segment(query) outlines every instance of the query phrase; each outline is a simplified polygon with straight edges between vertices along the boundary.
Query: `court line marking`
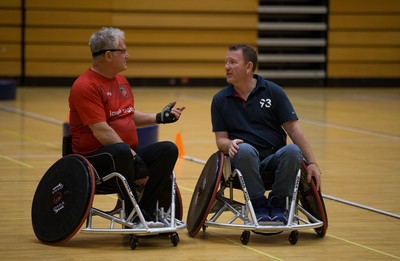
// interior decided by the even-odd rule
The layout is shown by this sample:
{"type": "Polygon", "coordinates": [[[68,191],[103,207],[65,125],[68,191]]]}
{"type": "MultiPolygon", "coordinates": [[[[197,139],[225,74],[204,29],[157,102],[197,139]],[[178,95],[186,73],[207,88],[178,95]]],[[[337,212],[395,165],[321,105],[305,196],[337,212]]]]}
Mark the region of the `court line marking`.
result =
{"type": "MultiPolygon", "coordinates": [[[[0,128],[0,131],[17,137],[21,137],[27,140],[33,141],[33,142],[47,146],[51,148],[59,148],[56,145],[38,140],[26,135],[21,135],[17,132],[10,130],[2,128],[0,128]]],[[[15,159],[15,157],[22,158],[24,158],[23,155],[13,155],[13,157],[0,154],[0,158],[2,158],[9,161],[25,167],[28,168],[34,168],[32,165],[25,163],[19,160],[15,159]]]]}
{"type": "Polygon", "coordinates": [[[400,260],[400,257],[398,256],[393,255],[376,249],[369,247],[366,246],[349,240],[339,237],[330,234],[326,234],[326,235],[335,239],[341,241],[357,246],[361,248],[363,248],[370,251],[375,252],[379,254],[394,258],[400,260]]]}
{"type": "Polygon", "coordinates": [[[35,119],[50,123],[58,125],[62,125],[63,123],[63,121],[41,115],[27,111],[21,110],[17,108],[0,104],[0,110],[3,110],[9,112],[14,113],[25,116],[35,119]]]}
{"type": "Polygon", "coordinates": [[[260,250],[258,250],[252,247],[247,246],[232,240],[211,232],[207,231],[207,233],[219,238],[220,238],[233,244],[247,249],[272,259],[282,261],[285,260],[272,255],[260,250]]]}
{"type": "MultiPolygon", "coordinates": [[[[44,142],[27,135],[21,135],[19,132],[12,130],[4,128],[0,128],[0,131],[4,133],[6,133],[13,136],[22,138],[29,141],[37,144],[41,144],[52,148],[58,148],[58,146],[53,143],[49,142],[44,142]]],[[[15,142],[15,144],[19,144],[19,142],[15,142]]],[[[0,144],[6,144],[2,142],[1,142],[0,144]]]]}
{"type": "MultiPolygon", "coordinates": [[[[50,159],[63,157],[61,155],[61,153],[58,154],[21,154],[9,155],[9,157],[24,159],[24,158],[35,159],[39,158],[50,159]]],[[[1,146],[1,142],[0,144],[1,146]]]]}
{"type": "Polygon", "coordinates": [[[23,162],[12,158],[7,156],[3,155],[0,154],[0,158],[3,158],[4,159],[12,162],[25,167],[28,168],[33,168],[33,166],[29,164],[23,162]]]}
{"type": "Polygon", "coordinates": [[[374,212],[388,216],[395,218],[400,219],[400,215],[382,210],[371,207],[357,203],[342,199],[332,196],[326,194],[322,194],[323,197],[331,200],[346,204],[360,208],[374,212]]]}
{"type": "Polygon", "coordinates": [[[369,135],[380,137],[393,140],[400,141],[400,136],[387,134],[374,131],[367,130],[348,126],[339,124],[331,123],[308,119],[299,119],[300,122],[303,122],[320,126],[322,126],[339,129],[369,135]]]}

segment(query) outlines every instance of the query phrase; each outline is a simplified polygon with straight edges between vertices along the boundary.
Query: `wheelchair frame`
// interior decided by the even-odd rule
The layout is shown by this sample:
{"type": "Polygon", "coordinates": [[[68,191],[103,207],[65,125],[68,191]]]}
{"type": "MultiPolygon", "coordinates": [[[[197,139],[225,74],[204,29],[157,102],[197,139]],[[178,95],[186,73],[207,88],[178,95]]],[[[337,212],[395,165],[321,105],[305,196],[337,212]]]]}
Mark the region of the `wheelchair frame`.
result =
{"type": "MultiPolygon", "coordinates": [[[[278,234],[284,231],[290,231],[289,242],[293,245],[297,243],[299,234],[297,230],[314,229],[320,237],[324,237],[327,229],[327,219],[325,207],[320,193],[315,194],[316,190],[313,181],[310,187],[318,200],[318,210],[312,207],[308,210],[299,203],[299,196],[302,200],[302,202],[308,204],[305,200],[307,200],[300,188],[307,181],[302,180],[302,175],[305,175],[305,162],[302,163],[302,168],[297,171],[295,186],[292,199],[287,201],[288,221],[286,225],[278,222],[273,222],[266,224],[259,224],[256,217],[244,180],[242,173],[237,168],[232,171],[230,161],[222,152],[218,152],[210,157],[209,161],[214,157],[220,158],[216,162],[218,166],[214,169],[217,173],[201,175],[194,191],[188,215],[188,231],[190,236],[194,237],[202,226],[204,232],[208,226],[214,227],[240,229],[244,229],[240,239],[245,246],[249,241],[251,231],[257,234],[278,234]],[[198,189],[202,186],[213,186],[217,187],[220,182],[220,187],[218,191],[214,190],[213,194],[207,206],[201,206],[201,212],[205,213],[203,217],[194,217],[197,210],[192,204],[194,201],[198,201],[200,197],[204,197],[200,192],[209,190],[206,188],[198,189]],[[244,196],[244,203],[234,200],[234,189],[238,189],[234,186],[234,179],[236,176],[239,180],[239,184],[244,196]],[[218,176],[215,183],[205,181],[208,175],[216,175],[218,176]],[[309,212],[318,212],[318,217],[309,212]]],[[[207,166],[202,170],[207,172],[207,166]]]]}
{"type": "MultiPolygon", "coordinates": [[[[157,204],[156,213],[156,221],[147,222],[125,177],[119,173],[113,172],[101,178],[95,169],[85,157],[77,154],[71,154],[63,157],[51,166],[42,178],[36,190],[32,205],[32,223],[35,234],[42,243],[53,245],[58,245],[66,242],[78,231],[86,220],[86,227],[80,231],[87,233],[107,233],[130,234],[129,243],[131,249],[135,249],[138,244],[138,237],[148,235],[165,234],[169,235],[173,246],[177,246],[179,242],[179,236],[176,231],[185,228],[187,224],[176,218],[176,200],[179,200],[179,207],[181,207],[181,200],[180,195],[177,196],[176,191],[179,192],[176,182],[175,172],[172,172],[171,179],[172,183],[171,196],[171,204],[167,210],[157,204]],[[92,207],[93,200],[95,193],[95,186],[114,178],[120,179],[129,195],[134,208],[130,213],[125,213],[125,203],[123,199],[118,198],[116,209],[108,212],[92,207]],[[73,222],[65,222],[67,227],[59,228],[57,224],[53,226],[57,229],[47,228],[46,223],[57,223],[63,218],[63,214],[60,215],[58,210],[52,211],[54,204],[60,205],[60,208],[68,208],[74,205],[70,200],[79,200],[79,196],[70,185],[75,183],[69,179],[68,175],[59,172],[66,171],[74,171],[70,169],[65,169],[70,162],[76,162],[82,173],[74,173],[78,176],[86,174],[87,178],[83,181],[89,183],[82,186],[85,187],[91,187],[87,202],[80,206],[77,215],[75,209],[71,209],[75,216],[73,222]],[[98,216],[109,221],[109,226],[98,226],[98,222],[94,222],[94,216],[98,216]],[[54,193],[56,187],[66,187],[65,191],[58,192],[57,199],[54,193]],[[57,230],[58,235],[54,235],[54,232],[49,230],[57,230]],[[43,220],[43,215],[49,220],[43,220]],[[46,191],[39,191],[41,189],[46,191]],[[68,223],[75,223],[71,225],[68,223]],[[119,224],[121,228],[117,227],[119,224]]],[[[67,214],[65,212],[66,218],[70,218],[67,214]]]]}
{"type": "Polygon", "coordinates": [[[169,209],[165,212],[164,208],[157,205],[156,210],[156,223],[146,221],[135,197],[124,176],[117,172],[113,172],[102,178],[102,183],[115,177],[120,179],[123,183],[126,190],[129,192],[130,198],[134,208],[126,217],[124,200],[119,199],[122,203],[121,207],[117,208],[110,212],[106,212],[92,207],[87,218],[86,226],[81,232],[90,233],[106,233],[129,234],[131,237],[129,243],[132,249],[135,249],[138,244],[138,236],[144,236],[158,234],[170,234],[170,238],[173,245],[177,246],[179,242],[179,236],[175,231],[186,228],[186,224],[178,219],[175,218],[176,198],[176,177],[173,171],[172,176],[171,205],[169,209]],[[99,216],[110,221],[109,227],[98,228],[94,226],[93,217],[99,216]],[[135,219],[136,216],[140,221],[139,223],[133,222],[131,221],[135,219]],[[123,228],[116,228],[118,224],[123,226],[123,228]],[[119,217],[114,216],[119,213],[119,217]],[[156,225],[158,227],[152,227],[152,225],[156,225]],[[160,227],[157,225],[163,225],[160,227]]]}
{"type": "Polygon", "coordinates": [[[124,200],[118,199],[123,204],[110,212],[106,212],[92,207],[87,218],[86,226],[81,232],[90,233],[108,233],[127,234],[131,235],[130,242],[131,249],[135,249],[138,243],[138,239],[137,236],[144,236],[158,234],[170,234],[171,242],[175,247],[179,242],[179,236],[175,231],[186,228],[186,224],[178,219],[175,218],[176,198],[176,177],[173,171],[172,176],[171,205],[169,209],[165,212],[164,208],[157,205],[156,210],[156,222],[162,223],[162,227],[151,227],[158,224],[149,222],[146,221],[135,197],[126,180],[126,178],[117,172],[112,172],[101,179],[103,183],[113,178],[118,178],[123,182],[125,189],[129,192],[130,198],[134,208],[126,217],[124,200]],[[97,228],[99,227],[94,227],[93,217],[99,216],[110,221],[109,227],[97,228]],[[137,217],[141,221],[138,223],[132,221],[137,217]],[[118,224],[123,226],[123,228],[116,228],[118,224]],[[119,217],[114,216],[118,213],[119,217]]]}

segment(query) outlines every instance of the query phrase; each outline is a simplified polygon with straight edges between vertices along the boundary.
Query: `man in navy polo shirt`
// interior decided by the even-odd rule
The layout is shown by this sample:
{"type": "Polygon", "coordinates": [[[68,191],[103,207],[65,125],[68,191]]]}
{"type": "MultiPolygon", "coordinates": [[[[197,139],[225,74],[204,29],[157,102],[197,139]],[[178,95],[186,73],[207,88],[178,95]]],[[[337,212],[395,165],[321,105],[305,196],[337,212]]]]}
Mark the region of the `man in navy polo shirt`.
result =
{"type": "Polygon", "coordinates": [[[255,73],[258,62],[257,54],[254,49],[247,45],[230,45],[225,60],[225,68],[228,85],[213,97],[211,108],[212,124],[216,139],[216,143],[219,150],[229,155],[233,164],[243,175],[256,216],[260,224],[274,221],[287,224],[287,217],[285,211],[286,198],[292,196],[294,188],[297,171],[300,167],[303,156],[308,163],[307,170],[309,182],[314,175],[318,189],[320,188],[320,171],[314,157],[311,146],[305,137],[300,127],[296,113],[290,101],[281,87],[274,83],[264,79],[255,73]],[[262,181],[261,170],[269,170],[273,172],[275,180],[268,198],[265,195],[265,189],[262,181]],[[294,143],[287,145],[286,140],[286,132],[294,143]]]}

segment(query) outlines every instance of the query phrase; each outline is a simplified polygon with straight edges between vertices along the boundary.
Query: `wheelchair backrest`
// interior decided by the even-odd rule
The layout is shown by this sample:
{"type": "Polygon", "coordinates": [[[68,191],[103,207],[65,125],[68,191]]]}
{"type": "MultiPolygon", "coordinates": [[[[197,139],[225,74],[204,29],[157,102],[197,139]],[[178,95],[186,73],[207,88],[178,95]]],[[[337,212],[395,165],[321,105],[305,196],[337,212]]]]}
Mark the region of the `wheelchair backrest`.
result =
{"type": "Polygon", "coordinates": [[[72,137],[70,134],[70,123],[68,122],[64,122],[63,125],[63,130],[62,149],[62,154],[63,158],[65,156],[73,153],[72,150],[72,137]]]}
{"type": "Polygon", "coordinates": [[[66,135],[68,136],[63,136],[62,145],[62,155],[63,157],[67,155],[72,154],[72,139],[71,135],[66,135]]]}

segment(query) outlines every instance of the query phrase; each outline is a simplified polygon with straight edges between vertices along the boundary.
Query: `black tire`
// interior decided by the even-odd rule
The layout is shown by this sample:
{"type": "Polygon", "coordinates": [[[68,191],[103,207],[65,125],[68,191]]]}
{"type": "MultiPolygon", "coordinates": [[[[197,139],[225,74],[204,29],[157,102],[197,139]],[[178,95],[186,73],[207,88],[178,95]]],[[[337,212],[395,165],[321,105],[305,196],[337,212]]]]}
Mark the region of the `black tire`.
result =
{"type": "Polygon", "coordinates": [[[224,154],[221,152],[217,152],[212,154],[206,163],[198,180],[192,196],[187,217],[187,229],[190,236],[193,237],[196,235],[203,226],[212,206],[214,202],[223,170],[224,158],[224,154]]]}
{"type": "Polygon", "coordinates": [[[302,170],[300,183],[299,188],[299,193],[298,195],[301,206],[312,215],[323,222],[322,226],[314,229],[318,236],[323,237],[325,236],[328,226],[328,219],[326,210],[325,206],[321,192],[316,189],[314,177],[309,184],[307,181],[306,165],[304,161],[302,164],[302,170]]]}
{"type": "Polygon", "coordinates": [[[56,245],[64,243],[76,234],[86,219],[92,206],[95,190],[95,181],[93,169],[88,161],[84,157],[75,154],[71,154],[60,159],[49,168],[40,181],[33,198],[31,214],[33,230],[37,238],[45,244],[56,245]]]}

